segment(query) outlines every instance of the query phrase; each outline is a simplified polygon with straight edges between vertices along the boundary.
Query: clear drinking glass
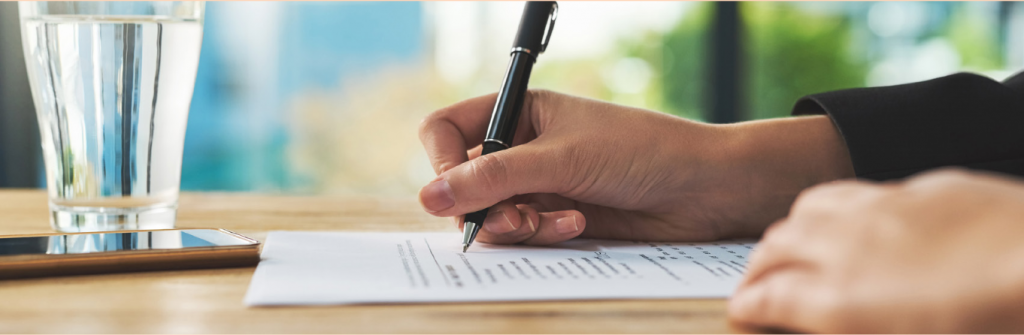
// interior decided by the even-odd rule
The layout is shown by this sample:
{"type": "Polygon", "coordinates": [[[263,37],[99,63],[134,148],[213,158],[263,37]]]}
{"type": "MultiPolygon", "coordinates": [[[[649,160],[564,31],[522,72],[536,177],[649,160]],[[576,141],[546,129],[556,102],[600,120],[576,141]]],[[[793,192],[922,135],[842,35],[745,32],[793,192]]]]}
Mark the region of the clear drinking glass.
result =
{"type": "Polygon", "coordinates": [[[50,220],[54,229],[65,232],[174,228],[179,190],[182,154],[188,113],[196,75],[202,37],[204,2],[25,2],[19,4],[24,52],[41,134],[51,215],[50,220]]]}

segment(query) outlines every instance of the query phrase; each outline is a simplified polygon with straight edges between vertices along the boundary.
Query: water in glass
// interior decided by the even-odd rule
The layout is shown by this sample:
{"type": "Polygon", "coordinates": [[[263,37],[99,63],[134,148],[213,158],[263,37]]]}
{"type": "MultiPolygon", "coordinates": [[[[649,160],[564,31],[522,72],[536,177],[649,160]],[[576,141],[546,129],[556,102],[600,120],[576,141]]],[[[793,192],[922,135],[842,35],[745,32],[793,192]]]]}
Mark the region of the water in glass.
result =
{"type": "Polygon", "coordinates": [[[203,26],[199,21],[146,16],[100,17],[68,15],[51,15],[22,21],[24,49],[40,125],[51,211],[51,222],[55,229],[62,231],[83,231],[174,228],[186,122],[197,69],[203,26]]]}

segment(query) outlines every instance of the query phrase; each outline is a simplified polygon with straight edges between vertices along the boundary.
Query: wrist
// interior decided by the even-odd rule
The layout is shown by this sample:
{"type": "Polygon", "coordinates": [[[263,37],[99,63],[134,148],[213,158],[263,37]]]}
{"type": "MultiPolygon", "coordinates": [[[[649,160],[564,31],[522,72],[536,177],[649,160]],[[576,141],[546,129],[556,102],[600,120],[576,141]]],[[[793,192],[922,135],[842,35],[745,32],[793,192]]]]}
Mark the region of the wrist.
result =
{"type": "Polygon", "coordinates": [[[724,153],[733,163],[728,164],[734,168],[732,174],[742,176],[735,181],[744,183],[747,191],[761,207],[757,217],[750,218],[743,235],[759,235],[767,225],[787,215],[790,207],[798,194],[804,189],[821,183],[855,177],[846,144],[828,116],[817,115],[745,122],[721,126],[729,134],[724,153]]]}
{"type": "Polygon", "coordinates": [[[817,115],[812,116],[785,118],[750,122],[738,124],[739,132],[737,147],[740,156],[748,159],[750,163],[762,167],[761,171],[767,173],[764,177],[778,180],[784,183],[776,186],[794,186],[801,189],[821,183],[841,179],[855,177],[850,156],[844,140],[828,116],[817,115]]]}

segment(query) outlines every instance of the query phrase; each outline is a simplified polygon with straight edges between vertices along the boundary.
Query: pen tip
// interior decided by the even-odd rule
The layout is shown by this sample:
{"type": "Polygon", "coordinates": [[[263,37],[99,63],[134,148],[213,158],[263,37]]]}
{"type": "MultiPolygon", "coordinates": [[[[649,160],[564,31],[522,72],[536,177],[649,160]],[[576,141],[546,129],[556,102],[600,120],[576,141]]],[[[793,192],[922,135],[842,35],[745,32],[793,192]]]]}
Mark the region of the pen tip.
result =
{"type": "Polygon", "coordinates": [[[463,247],[463,252],[464,254],[467,250],[469,246],[468,244],[464,244],[463,247]]]}

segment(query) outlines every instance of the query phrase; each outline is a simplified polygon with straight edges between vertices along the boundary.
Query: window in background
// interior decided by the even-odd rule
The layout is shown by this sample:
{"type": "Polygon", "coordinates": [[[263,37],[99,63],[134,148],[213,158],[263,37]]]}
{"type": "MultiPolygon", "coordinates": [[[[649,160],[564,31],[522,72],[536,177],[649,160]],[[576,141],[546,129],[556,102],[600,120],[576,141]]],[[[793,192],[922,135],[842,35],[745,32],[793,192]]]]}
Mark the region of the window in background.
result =
{"type": "Polygon", "coordinates": [[[799,97],[813,93],[863,86],[868,67],[867,53],[865,49],[863,30],[856,27],[858,4],[838,3],[744,3],[744,24],[746,33],[748,81],[745,86],[749,102],[745,111],[748,118],[755,119],[778,117],[790,115],[793,104],[799,97]]]}
{"type": "MultiPolygon", "coordinates": [[[[1024,20],[1024,7],[1016,3],[998,2],[742,2],[741,6],[742,44],[743,57],[741,97],[745,97],[741,114],[751,119],[788,116],[796,99],[808,94],[852,87],[890,85],[926,80],[960,71],[976,72],[1001,79],[1024,68],[1024,34],[1024,30],[1011,28],[1024,20]]],[[[689,51],[707,47],[710,35],[706,32],[715,4],[701,3],[699,8],[690,12],[691,16],[663,36],[662,53],[648,51],[640,56],[662,66],[653,70],[662,73],[665,111],[692,118],[701,118],[708,113],[705,94],[709,94],[707,66],[707,53],[689,51]]]]}
{"type": "MultiPolygon", "coordinates": [[[[317,193],[413,194],[434,176],[418,140],[417,125],[430,112],[463,99],[495,91],[500,83],[522,9],[522,2],[355,3],[253,2],[210,2],[207,8],[207,26],[186,143],[182,187],[187,190],[243,190],[317,193]]],[[[665,2],[615,3],[564,2],[551,46],[535,69],[532,86],[660,110],[662,101],[653,60],[638,57],[631,51],[659,45],[657,38],[677,24],[691,4],[665,2]]]]}
{"type": "MultiPolygon", "coordinates": [[[[410,2],[211,2],[207,6],[206,31],[186,141],[182,188],[188,190],[324,191],[330,189],[333,176],[358,174],[359,166],[373,164],[378,172],[390,172],[386,166],[395,162],[374,161],[366,151],[378,151],[402,157],[385,146],[396,139],[380,136],[387,132],[386,124],[366,124],[367,118],[385,119],[388,114],[402,111],[380,110],[380,103],[405,97],[394,96],[394,88],[380,82],[390,71],[413,77],[419,72],[425,48],[423,4],[410,2]]],[[[410,122],[415,123],[417,115],[409,115],[410,122]]]]}
{"type": "MultiPolygon", "coordinates": [[[[187,133],[182,182],[182,189],[303,193],[351,193],[410,196],[434,176],[417,137],[417,124],[427,113],[460,100],[495,91],[500,84],[522,9],[523,2],[209,2],[200,64],[187,133]]],[[[787,116],[796,98],[807,94],[850,87],[898,84],[928,79],[967,69],[1001,79],[1024,68],[1024,5],[1008,2],[815,2],[783,3],[741,2],[733,23],[739,30],[738,104],[745,119],[787,116]]],[[[550,46],[533,72],[531,86],[705,120],[710,99],[717,97],[710,80],[715,76],[707,46],[719,36],[720,4],[696,2],[563,2],[550,46]]],[[[21,48],[8,41],[0,51],[0,60],[21,48]]],[[[5,139],[3,153],[19,142],[5,139]]]]}
{"type": "MultiPolygon", "coordinates": [[[[187,141],[182,187],[193,190],[244,190],[322,193],[413,194],[434,176],[415,134],[419,120],[431,111],[466,98],[495,91],[501,80],[522,7],[522,2],[344,3],[320,2],[210,2],[207,27],[187,141]]],[[[962,70],[977,71],[998,77],[1009,75],[1006,26],[1020,11],[1001,3],[853,2],[749,3],[739,4],[740,50],[740,112],[745,119],[787,116],[794,101],[805,94],[866,85],[887,85],[928,79],[962,70]]],[[[709,42],[716,3],[667,2],[563,2],[550,47],[535,68],[531,86],[700,119],[707,117],[710,94],[709,42]]]]}

